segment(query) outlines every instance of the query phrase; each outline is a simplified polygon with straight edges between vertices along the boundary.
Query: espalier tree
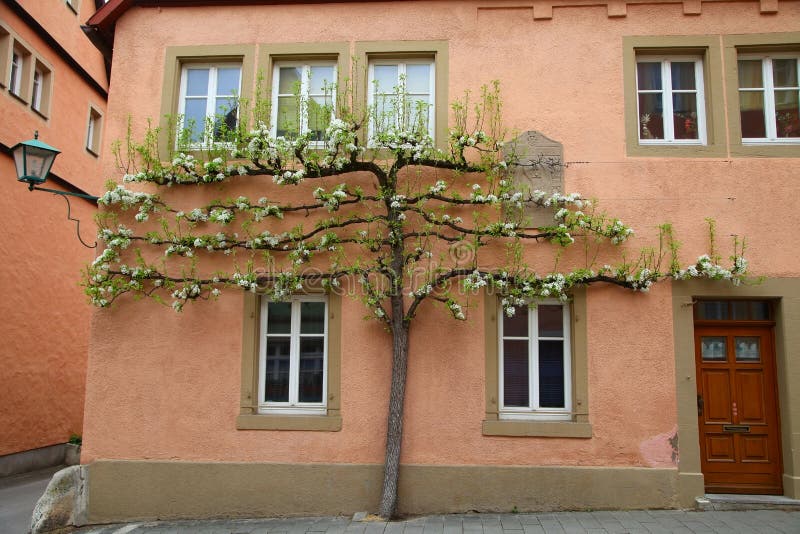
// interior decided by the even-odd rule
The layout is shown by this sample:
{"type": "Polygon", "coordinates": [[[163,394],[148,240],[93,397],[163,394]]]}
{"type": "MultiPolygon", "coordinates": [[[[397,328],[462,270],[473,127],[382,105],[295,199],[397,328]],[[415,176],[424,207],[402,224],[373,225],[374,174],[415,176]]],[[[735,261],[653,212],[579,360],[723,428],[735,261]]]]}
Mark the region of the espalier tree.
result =
{"type": "Polygon", "coordinates": [[[464,320],[468,297],[480,291],[495,292],[506,315],[545,298],[568,300],[572,287],[603,282],[642,292],[659,280],[695,278],[726,279],[738,285],[747,272],[742,243],[735,241],[731,269],[721,267],[713,249],[686,269],[678,265],[678,247],[667,224],[660,228],[661,246],[635,253],[633,261],[622,259],[615,265],[594,266],[593,257],[626,241],[634,232],[617,219],[601,214],[594,203],[576,194],[526,190],[512,180],[509,168],[518,164],[513,155],[504,155],[497,83],[485,88],[473,106],[466,97],[452,105],[447,150],[438,148],[429,134],[427,108],[406,94],[402,83],[388,96],[374,98],[379,105],[359,110],[350,83],[329,88],[325,102],[311,101],[298,94],[294,105],[278,110],[277,137],[270,123],[269,99],[257,92],[251,106],[240,100],[237,108],[202,125],[184,125],[177,133],[149,129],[140,144],[130,139],[116,147],[124,184],[111,184],[100,200],[99,237],[107,247],[86,271],[85,289],[95,306],[107,307],[125,293],[169,303],[179,312],[188,301],[213,299],[229,287],[262,293],[264,298],[280,300],[315,284],[332,291],[348,288],[369,310],[368,316],[382,323],[392,338],[392,369],[383,488],[379,514],[387,519],[395,515],[410,328],[426,302],[439,306],[455,320],[464,320]],[[208,187],[207,199],[241,185],[243,180],[263,190],[264,197],[216,199],[195,207],[169,205],[162,188],[208,187]],[[542,272],[529,265],[532,252],[557,267],[561,251],[578,239],[585,243],[588,260],[579,268],[542,272]],[[524,216],[527,205],[553,210],[553,223],[533,229],[524,216]],[[159,134],[178,140],[178,149],[163,157],[157,150],[159,134]],[[305,201],[281,201],[306,194],[305,201]]]}

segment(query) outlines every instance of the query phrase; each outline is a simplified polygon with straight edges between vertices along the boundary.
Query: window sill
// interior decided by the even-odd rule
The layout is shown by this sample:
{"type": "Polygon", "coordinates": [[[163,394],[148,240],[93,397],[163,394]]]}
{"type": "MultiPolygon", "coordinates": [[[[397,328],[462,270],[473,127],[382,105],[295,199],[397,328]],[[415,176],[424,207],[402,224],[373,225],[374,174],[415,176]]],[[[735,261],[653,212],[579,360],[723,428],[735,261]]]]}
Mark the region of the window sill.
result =
{"type": "Polygon", "coordinates": [[[513,420],[483,420],[482,435],[495,436],[532,437],[555,437],[578,438],[592,438],[592,428],[591,423],[558,421],[537,421],[531,420],[527,421],[513,420]]]}
{"type": "Polygon", "coordinates": [[[236,426],[237,430],[274,430],[297,431],[317,431],[336,432],[341,430],[342,424],[341,416],[325,415],[283,415],[261,414],[257,415],[249,414],[238,415],[236,422],[236,426]]]}
{"type": "Polygon", "coordinates": [[[41,111],[38,109],[31,107],[31,110],[37,115],[41,118],[45,120],[49,120],[49,117],[41,111]]]}

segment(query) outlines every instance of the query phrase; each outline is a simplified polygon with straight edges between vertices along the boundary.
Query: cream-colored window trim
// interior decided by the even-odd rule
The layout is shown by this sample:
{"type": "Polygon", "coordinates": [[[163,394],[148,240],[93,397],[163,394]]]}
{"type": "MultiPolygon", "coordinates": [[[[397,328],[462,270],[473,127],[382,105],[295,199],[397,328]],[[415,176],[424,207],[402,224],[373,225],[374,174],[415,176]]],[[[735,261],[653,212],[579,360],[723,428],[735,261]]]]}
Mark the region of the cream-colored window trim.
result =
{"type": "Polygon", "coordinates": [[[0,23],[0,88],[6,89],[8,83],[13,39],[10,31],[4,24],[0,23]]]}
{"type": "Polygon", "coordinates": [[[95,156],[99,156],[101,145],[103,121],[103,115],[99,108],[90,104],[87,117],[86,132],[86,143],[85,147],[88,152],[95,156]]]}
{"type": "Polygon", "coordinates": [[[751,157],[797,157],[800,153],[800,147],[796,144],[782,144],[766,142],[762,144],[743,144],[742,140],[741,121],[739,105],[738,68],[738,54],[767,54],[773,52],[791,52],[800,54],[800,32],[778,33],[735,35],[728,35],[723,37],[723,51],[725,63],[725,77],[727,81],[727,111],[730,125],[731,143],[730,152],[732,156],[751,157]]]}
{"type": "MultiPolygon", "coordinates": [[[[158,146],[161,159],[166,159],[174,148],[175,143],[174,130],[175,124],[170,122],[169,117],[176,118],[179,111],[180,89],[182,66],[193,63],[240,63],[242,67],[240,80],[241,96],[242,100],[252,100],[254,81],[255,57],[255,45],[207,45],[167,47],[165,52],[164,73],[162,91],[160,121],[161,132],[158,146]]],[[[240,120],[247,120],[246,116],[240,115],[240,120]]]]}
{"type": "Polygon", "coordinates": [[[355,43],[353,75],[355,86],[358,90],[357,94],[363,95],[359,102],[366,106],[368,90],[368,68],[370,60],[376,58],[401,60],[419,58],[430,58],[434,60],[435,70],[434,120],[435,124],[434,139],[436,146],[443,149],[447,147],[448,141],[449,79],[449,46],[447,41],[360,41],[355,43]]]}
{"type": "MultiPolygon", "coordinates": [[[[34,79],[37,71],[41,73],[39,92],[39,104],[38,108],[34,108],[34,96],[32,92],[31,105],[31,109],[43,118],[49,118],[51,111],[52,94],[54,78],[53,68],[38,57],[33,60],[34,68],[34,79]]],[[[32,78],[32,91],[36,91],[34,80],[32,78]]]]}
{"type": "Polygon", "coordinates": [[[81,0],[64,0],[66,4],[69,8],[75,15],[79,15],[80,10],[80,6],[81,0]]]}
{"type": "Polygon", "coordinates": [[[240,430],[294,430],[317,431],[340,431],[342,423],[340,411],[341,400],[341,295],[328,294],[328,356],[326,413],[318,415],[282,415],[258,413],[258,384],[259,352],[260,296],[251,292],[244,292],[243,306],[242,358],[240,412],[236,420],[236,427],[240,430]]]}
{"type": "Polygon", "coordinates": [[[485,369],[485,418],[483,422],[483,435],[592,438],[592,428],[589,422],[588,387],[587,312],[586,288],[577,288],[573,291],[571,304],[572,308],[570,329],[572,353],[571,365],[572,373],[572,421],[518,420],[500,420],[499,415],[499,380],[498,317],[497,296],[488,294],[484,295],[485,369]]]}
{"type": "Polygon", "coordinates": [[[725,139],[725,111],[723,101],[722,59],[719,38],[714,36],[628,36],[623,38],[623,60],[626,148],[627,155],[638,157],[723,157],[727,155],[725,139]],[[639,124],[637,100],[636,69],[637,58],[648,55],[678,57],[683,56],[700,56],[702,60],[706,125],[706,144],[640,144],[639,139],[639,124]]]}

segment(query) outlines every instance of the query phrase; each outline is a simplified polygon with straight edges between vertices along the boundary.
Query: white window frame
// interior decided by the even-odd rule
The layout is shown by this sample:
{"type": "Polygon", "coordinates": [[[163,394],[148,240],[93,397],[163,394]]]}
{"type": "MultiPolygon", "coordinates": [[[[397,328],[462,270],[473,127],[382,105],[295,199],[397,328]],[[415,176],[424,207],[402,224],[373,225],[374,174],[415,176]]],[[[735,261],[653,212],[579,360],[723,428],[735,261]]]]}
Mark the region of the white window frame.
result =
{"type": "MultiPolygon", "coordinates": [[[[766,138],[748,138],[742,137],[742,143],[746,145],[773,144],[800,144],[800,137],[788,138],[777,136],[777,128],[775,122],[775,92],[772,63],[772,59],[795,59],[798,65],[798,83],[800,83],[800,55],[796,53],[787,53],[783,54],[738,54],[737,59],[737,73],[739,60],[761,60],[763,88],[744,88],[738,87],[738,80],[736,81],[738,90],[737,95],[743,92],[761,92],[764,97],[764,115],[766,138]]],[[[796,89],[800,93],[800,88],[794,87],[778,87],[777,90],[787,90],[796,89]]],[[[741,114],[741,103],[738,108],[741,114]]]]}
{"type": "MultiPolygon", "coordinates": [[[[184,128],[185,108],[187,97],[186,93],[188,80],[187,71],[194,69],[209,69],[209,79],[206,94],[206,110],[205,119],[216,116],[217,100],[217,88],[218,78],[217,73],[218,69],[235,67],[239,67],[239,84],[237,98],[241,95],[242,76],[243,66],[241,62],[224,62],[220,63],[189,63],[182,65],[179,95],[179,113],[178,136],[184,128]]],[[[202,137],[199,141],[189,145],[189,149],[200,149],[211,146],[224,146],[225,143],[213,141],[213,132],[209,132],[204,123],[202,137]]],[[[240,110],[237,104],[237,126],[240,119],[240,110]]]]}
{"type": "Polygon", "coordinates": [[[288,402],[265,402],[266,350],[268,337],[287,337],[287,334],[267,334],[269,298],[261,298],[259,357],[258,401],[258,413],[267,414],[308,415],[327,415],[328,351],[328,323],[329,301],[326,295],[319,295],[299,295],[291,297],[288,301],[291,305],[290,348],[290,363],[289,396],[288,402]],[[322,403],[302,403],[298,401],[299,393],[299,342],[301,337],[319,337],[321,334],[300,334],[300,306],[301,302],[321,302],[325,303],[323,337],[324,341],[323,348],[322,403]]]}
{"type": "Polygon", "coordinates": [[[44,73],[38,67],[34,72],[32,83],[31,108],[36,111],[41,112],[43,84],[44,84],[44,73]]]}
{"type": "Polygon", "coordinates": [[[21,53],[13,49],[11,62],[9,84],[9,92],[17,96],[21,97],[22,73],[24,66],[24,59],[21,53]]]}
{"type": "MultiPolygon", "coordinates": [[[[338,66],[335,60],[323,60],[319,61],[276,61],[273,67],[272,86],[271,121],[272,126],[271,130],[273,137],[277,137],[278,105],[278,97],[295,96],[294,93],[279,93],[280,67],[301,67],[300,104],[300,123],[299,134],[308,133],[308,100],[313,96],[324,96],[324,94],[309,94],[311,67],[333,67],[334,88],[330,96],[333,106],[331,118],[335,117],[336,89],[335,81],[338,80],[338,66]]],[[[312,141],[308,145],[316,148],[324,146],[324,141],[312,141]]]]}
{"type": "Polygon", "coordinates": [[[665,56],[637,55],[636,60],[635,79],[636,83],[637,127],[637,133],[640,145],[707,145],[707,135],[706,112],[702,56],[687,55],[665,56]],[[673,118],[673,94],[695,94],[697,101],[697,119],[698,139],[675,139],[673,118]],[[642,139],[641,134],[641,121],[642,112],[639,107],[639,98],[640,94],[660,94],[662,103],[664,139],[642,139]],[[693,62],[695,66],[695,90],[672,90],[671,65],[672,61],[682,63],[693,62]],[[639,90],[638,65],[641,63],[660,63],[662,86],[661,90],[639,90]]]}
{"type": "Polygon", "coordinates": [[[563,337],[539,337],[538,332],[538,308],[529,308],[528,319],[528,337],[505,337],[503,327],[505,314],[501,305],[497,307],[498,321],[499,411],[499,419],[514,420],[537,420],[572,421],[572,357],[570,324],[571,326],[571,304],[554,299],[539,300],[536,305],[558,305],[562,306],[563,337]],[[564,390],[564,408],[543,408],[539,406],[539,381],[538,360],[539,340],[563,340],[564,390]],[[512,340],[528,340],[528,351],[529,407],[504,407],[504,360],[503,343],[505,339],[512,340]]]}
{"type": "MultiPolygon", "coordinates": [[[[374,108],[375,102],[374,67],[377,65],[394,66],[398,66],[398,74],[397,87],[401,86],[401,81],[406,74],[407,66],[411,64],[426,64],[430,66],[430,73],[428,93],[430,105],[428,107],[428,134],[435,142],[435,135],[436,127],[435,120],[436,112],[435,108],[436,96],[435,92],[436,78],[436,67],[434,58],[422,58],[418,59],[404,59],[400,60],[390,59],[373,59],[369,61],[368,74],[367,104],[370,110],[374,108]]],[[[369,136],[370,142],[374,137],[375,125],[370,119],[369,136]]],[[[421,95],[424,93],[412,93],[405,91],[410,96],[421,95]]],[[[388,95],[393,95],[397,93],[381,93],[388,95]]]]}

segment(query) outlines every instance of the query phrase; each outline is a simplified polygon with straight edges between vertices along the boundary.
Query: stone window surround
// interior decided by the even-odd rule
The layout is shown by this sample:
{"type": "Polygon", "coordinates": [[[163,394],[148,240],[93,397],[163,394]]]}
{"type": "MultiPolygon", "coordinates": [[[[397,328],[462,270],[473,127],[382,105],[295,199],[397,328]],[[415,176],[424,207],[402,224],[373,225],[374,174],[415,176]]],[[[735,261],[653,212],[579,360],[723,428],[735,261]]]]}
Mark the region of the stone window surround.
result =
{"type": "Polygon", "coordinates": [[[727,153],[725,145],[725,113],[723,101],[723,82],[719,73],[722,68],[719,38],[715,36],[625,36],[623,40],[623,61],[626,151],[628,156],[665,157],[725,157],[727,153]],[[639,125],[637,109],[636,65],[638,57],[650,55],[675,58],[684,55],[688,57],[701,57],[704,83],[706,128],[706,144],[639,144],[639,125]]]}
{"type": "Polygon", "coordinates": [[[575,288],[572,293],[570,330],[572,353],[572,421],[520,420],[500,420],[499,415],[499,379],[498,316],[497,296],[484,293],[485,367],[485,416],[482,427],[482,434],[488,436],[545,437],[592,438],[592,427],[589,421],[588,388],[587,304],[587,288],[575,288]]]}
{"type": "Polygon", "coordinates": [[[342,426],[341,410],[341,295],[328,292],[328,335],[327,396],[326,415],[298,415],[264,414],[258,413],[258,384],[261,296],[252,292],[243,292],[242,364],[241,373],[241,393],[240,412],[236,420],[236,429],[241,430],[290,430],[313,431],[340,431],[342,426]]]}
{"type": "Polygon", "coordinates": [[[103,114],[99,107],[89,103],[88,109],[86,127],[85,129],[87,136],[85,145],[86,151],[98,158],[100,152],[101,146],[103,122],[103,114]],[[90,126],[93,120],[94,122],[93,126],[90,126]]]}
{"type": "Polygon", "coordinates": [[[26,105],[31,112],[43,119],[49,119],[52,99],[53,77],[53,67],[29,45],[23,40],[9,27],[0,20],[0,88],[6,89],[9,96],[26,105]],[[10,78],[12,55],[15,51],[21,56],[22,68],[19,92],[14,94],[7,85],[10,78]],[[33,79],[35,70],[42,72],[41,98],[38,109],[34,109],[32,104],[33,98],[33,79]]]}

